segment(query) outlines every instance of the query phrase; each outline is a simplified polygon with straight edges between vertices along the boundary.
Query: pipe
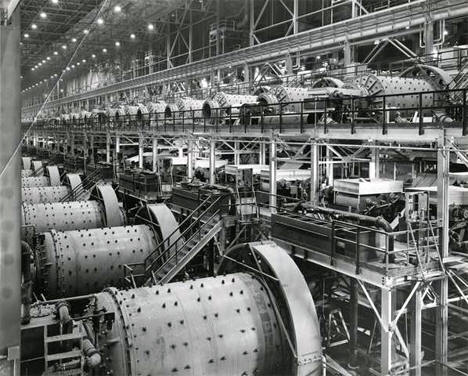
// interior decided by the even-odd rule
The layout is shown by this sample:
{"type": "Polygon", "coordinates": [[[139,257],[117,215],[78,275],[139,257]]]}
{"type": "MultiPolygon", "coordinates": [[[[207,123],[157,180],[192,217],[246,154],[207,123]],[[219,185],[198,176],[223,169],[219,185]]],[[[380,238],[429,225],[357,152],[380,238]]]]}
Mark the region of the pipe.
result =
{"type": "MultiPolygon", "coordinates": [[[[376,217],[369,216],[356,213],[346,212],[335,209],[323,207],[316,206],[309,203],[303,203],[301,206],[305,209],[310,211],[319,212],[336,216],[338,217],[338,219],[342,218],[359,222],[359,224],[369,225],[377,227],[381,229],[387,233],[393,233],[393,229],[390,224],[387,220],[380,216],[376,217]]],[[[387,251],[391,253],[394,249],[394,236],[388,236],[388,247],[387,251]]],[[[389,259],[390,263],[394,259],[394,255],[390,254],[389,259]]]]}
{"type": "Polygon", "coordinates": [[[71,322],[71,317],[69,311],[69,304],[65,301],[59,301],[56,305],[57,313],[60,323],[64,326],[71,322]]]}
{"type": "Polygon", "coordinates": [[[88,337],[85,337],[83,341],[83,354],[85,355],[86,359],[86,363],[89,368],[94,368],[101,364],[102,359],[100,354],[96,348],[88,337]]]}

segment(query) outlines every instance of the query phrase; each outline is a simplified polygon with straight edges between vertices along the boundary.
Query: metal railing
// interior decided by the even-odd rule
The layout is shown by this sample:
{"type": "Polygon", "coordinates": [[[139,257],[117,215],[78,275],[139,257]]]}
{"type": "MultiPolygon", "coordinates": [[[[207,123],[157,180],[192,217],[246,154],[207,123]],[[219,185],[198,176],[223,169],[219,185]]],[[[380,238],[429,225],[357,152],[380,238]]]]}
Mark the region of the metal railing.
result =
{"type": "Polygon", "coordinates": [[[59,202],[66,202],[72,200],[77,200],[85,194],[87,190],[92,189],[101,176],[101,172],[98,168],[85,177],[80,184],[75,187],[65,196],[59,202]]]}
{"type": "Polygon", "coordinates": [[[153,270],[158,263],[162,261],[162,264],[156,269],[156,273],[164,268],[174,257],[177,265],[179,254],[193,236],[195,234],[201,234],[201,229],[206,227],[213,219],[219,215],[219,209],[217,210],[206,220],[207,213],[212,213],[212,209],[220,202],[223,196],[219,196],[207,206],[206,205],[213,196],[209,196],[181,223],[179,227],[171,232],[156,248],[145,260],[145,273],[147,276],[154,271],[153,270]],[[194,220],[177,236],[177,232],[187,223],[194,218],[194,220]],[[186,240],[183,239],[188,235],[190,237],[186,240]]]}
{"type": "Polygon", "coordinates": [[[394,126],[416,128],[421,136],[427,127],[461,127],[464,135],[468,133],[467,88],[459,89],[365,96],[350,96],[342,98],[313,98],[305,100],[266,105],[256,103],[216,108],[211,111],[211,116],[205,116],[201,109],[173,111],[172,116],[168,117],[162,112],[134,115],[124,115],[119,117],[82,119],[67,122],[55,121],[51,123],[47,121],[39,121],[35,127],[54,130],[99,131],[144,131],[171,132],[197,132],[210,133],[223,131],[248,133],[254,131],[264,133],[275,131],[281,133],[290,130],[301,133],[320,130],[326,133],[336,127],[349,129],[351,134],[356,133],[358,127],[379,127],[382,134],[387,134],[389,128],[394,126]]]}

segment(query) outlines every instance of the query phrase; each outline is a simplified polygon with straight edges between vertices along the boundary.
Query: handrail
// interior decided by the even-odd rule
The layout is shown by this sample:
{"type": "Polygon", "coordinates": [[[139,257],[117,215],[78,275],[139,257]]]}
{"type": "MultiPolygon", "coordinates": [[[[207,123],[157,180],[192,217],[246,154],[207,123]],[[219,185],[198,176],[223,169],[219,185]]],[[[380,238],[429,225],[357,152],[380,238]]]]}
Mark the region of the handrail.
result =
{"type": "Polygon", "coordinates": [[[91,187],[95,184],[93,180],[93,179],[101,174],[101,170],[97,169],[90,174],[85,177],[80,184],[75,187],[65,196],[60,200],[60,202],[64,202],[68,201],[71,197],[78,197],[86,191],[86,189],[91,187]]]}
{"type": "MultiPolygon", "coordinates": [[[[207,214],[212,208],[216,204],[225,196],[221,195],[215,200],[205,209],[203,213],[199,214],[198,219],[190,224],[175,240],[171,240],[171,238],[174,234],[180,227],[180,226],[176,229],[161,242],[156,248],[145,260],[145,273],[152,269],[153,266],[162,258],[166,256],[173,247],[178,245],[179,241],[197,225],[201,222],[201,218],[207,214]],[[149,259],[168,241],[170,242],[169,246],[157,255],[155,259],[151,261],[149,265],[147,265],[147,260],[149,259]]],[[[214,213],[219,214],[219,209],[214,213]]],[[[202,224],[201,229],[205,224],[202,224]]],[[[194,211],[191,215],[193,215],[194,211]]]]}
{"type": "MultiPolygon", "coordinates": [[[[199,211],[210,199],[213,195],[209,195],[201,204],[190,213],[190,215],[185,218],[169,235],[158,244],[157,245],[155,249],[151,254],[147,256],[145,260],[145,265],[147,259],[151,258],[154,253],[165,244],[170,241],[174,234],[192,218],[193,218],[195,213],[199,211]]],[[[150,221],[138,216],[138,218],[144,220],[149,223],[154,224],[154,223],[150,221]]]]}
{"type": "MultiPolygon", "coordinates": [[[[206,222],[201,224],[201,226],[188,237],[179,248],[178,244],[179,242],[177,241],[171,244],[171,245],[168,249],[164,251],[164,253],[168,252],[171,247],[175,244],[176,248],[175,252],[166,259],[156,270],[154,274],[157,274],[161,270],[171,261],[175,258],[176,259],[176,263],[174,267],[177,265],[178,257],[179,250],[184,248],[188,243],[191,240],[198,234],[199,235],[202,228],[206,226],[214,219],[219,215],[219,210],[217,210],[206,222]]],[[[162,257],[166,255],[162,254],[152,263],[151,267],[152,265],[162,257]]],[[[149,270],[145,269],[145,273],[147,274],[149,270]]],[[[179,238],[183,236],[182,233],[179,238]]],[[[188,229],[184,233],[185,233],[188,229]]]]}

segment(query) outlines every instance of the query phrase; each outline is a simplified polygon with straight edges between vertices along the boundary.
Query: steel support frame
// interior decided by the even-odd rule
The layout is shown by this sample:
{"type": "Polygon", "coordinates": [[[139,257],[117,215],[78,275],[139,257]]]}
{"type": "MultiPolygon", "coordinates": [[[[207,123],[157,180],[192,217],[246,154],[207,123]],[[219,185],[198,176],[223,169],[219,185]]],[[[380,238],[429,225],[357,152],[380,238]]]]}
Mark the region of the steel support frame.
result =
{"type": "MultiPolygon", "coordinates": [[[[450,151],[446,134],[443,130],[438,141],[437,164],[438,188],[437,213],[437,217],[442,219],[442,226],[440,234],[440,255],[442,260],[446,259],[449,255],[449,195],[450,151]]],[[[437,376],[446,376],[448,372],[446,365],[448,360],[448,287],[449,281],[447,275],[438,282],[439,304],[436,310],[436,342],[435,346],[436,352],[436,359],[438,363],[437,372],[437,376]]]]}
{"type": "Polygon", "coordinates": [[[277,203],[277,196],[276,198],[277,190],[276,178],[277,174],[277,143],[274,137],[270,139],[269,146],[269,206],[272,213],[276,213],[277,203]]]}

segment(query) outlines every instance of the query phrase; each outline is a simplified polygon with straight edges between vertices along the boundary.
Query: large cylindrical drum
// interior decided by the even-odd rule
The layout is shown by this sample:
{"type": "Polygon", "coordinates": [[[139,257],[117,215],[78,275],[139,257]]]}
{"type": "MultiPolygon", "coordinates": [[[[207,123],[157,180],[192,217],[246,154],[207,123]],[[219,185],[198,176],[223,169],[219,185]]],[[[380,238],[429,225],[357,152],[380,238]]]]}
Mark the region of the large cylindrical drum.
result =
{"type": "Polygon", "coordinates": [[[59,202],[69,194],[69,187],[62,185],[58,186],[42,186],[38,187],[22,188],[22,201],[27,204],[46,203],[59,202]]]}
{"type": "Polygon", "coordinates": [[[244,273],[236,273],[229,275],[199,279],[195,281],[179,282],[124,291],[109,289],[97,295],[97,311],[115,312],[115,321],[111,329],[101,335],[100,343],[108,343],[104,350],[105,368],[113,371],[113,375],[172,375],[176,374],[214,376],[265,375],[286,375],[289,364],[289,351],[284,333],[281,328],[274,309],[275,299],[256,276],[244,273]]]}
{"type": "Polygon", "coordinates": [[[159,240],[153,228],[146,225],[138,225],[134,226],[123,226],[71,231],[57,231],[53,230],[40,235],[36,256],[36,274],[39,287],[48,298],[67,297],[82,295],[97,292],[108,286],[124,287],[124,264],[130,265],[136,263],[143,263],[146,257],[155,249],[159,240]]]}

